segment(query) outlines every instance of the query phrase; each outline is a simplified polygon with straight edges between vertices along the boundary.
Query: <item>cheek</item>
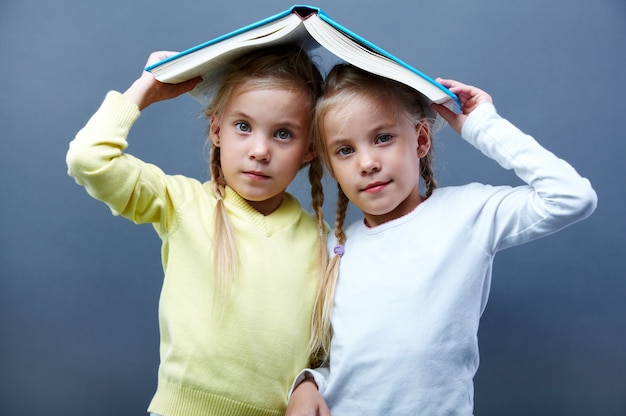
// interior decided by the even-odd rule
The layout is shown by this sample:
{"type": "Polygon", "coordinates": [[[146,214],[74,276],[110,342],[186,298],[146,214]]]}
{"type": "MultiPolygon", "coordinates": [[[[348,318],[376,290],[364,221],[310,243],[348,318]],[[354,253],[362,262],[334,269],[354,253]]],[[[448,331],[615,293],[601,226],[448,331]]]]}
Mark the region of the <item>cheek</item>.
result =
{"type": "Polygon", "coordinates": [[[295,172],[299,171],[307,162],[303,159],[305,155],[305,151],[299,149],[296,151],[281,152],[279,155],[275,153],[272,157],[273,161],[276,163],[275,168],[290,175],[295,172]]]}
{"type": "Polygon", "coordinates": [[[332,163],[331,161],[331,165],[329,171],[333,179],[334,179],[341,184],[345,184],[349,181],[351,176],[350,174],[351,172],[350,165],[346,163],[332,163]]]}

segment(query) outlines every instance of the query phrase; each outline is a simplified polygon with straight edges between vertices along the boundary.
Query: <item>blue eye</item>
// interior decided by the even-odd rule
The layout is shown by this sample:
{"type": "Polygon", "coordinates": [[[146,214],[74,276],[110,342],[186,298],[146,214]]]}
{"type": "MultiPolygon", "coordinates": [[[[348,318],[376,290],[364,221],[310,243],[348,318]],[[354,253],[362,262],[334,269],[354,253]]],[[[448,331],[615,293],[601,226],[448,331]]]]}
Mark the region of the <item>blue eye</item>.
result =
{"type": "Polygon", "coordinates": [[[391,141],[393,137],[389,134],[380,134],[376,139],[376,143],[385,143],[391,141]]]}
{"type": "Polygon", "coordinates": [[[336,154],[340,156],[347,156],[353,153],[353,149],[351,147],[347,146],[342,146],[336,150],[336,154]]]}
{"type": "Polygon", "coordinates": [[[250,132],[251,128],[249,124],[241,121],[236,123],[235,124],[236,129],[240,131],[245,133],[250,132]]]}
{"type": "Polygon", "coordinates": [[[286,130],[280,130],[275,133],[275,137],[281,140],[288,140],[292,138],[292,133],[286,130]]]}

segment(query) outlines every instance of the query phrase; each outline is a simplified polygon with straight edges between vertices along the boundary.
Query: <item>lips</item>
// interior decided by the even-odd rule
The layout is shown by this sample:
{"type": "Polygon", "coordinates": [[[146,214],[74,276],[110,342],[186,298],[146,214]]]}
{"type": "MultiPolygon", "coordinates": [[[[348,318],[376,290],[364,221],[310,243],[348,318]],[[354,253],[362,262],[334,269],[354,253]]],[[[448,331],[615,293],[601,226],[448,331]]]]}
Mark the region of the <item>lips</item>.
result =
{"type": "Polygon", "coordinates": [[[362,189],[363,192],[371,193],[375,193],[380,191],[386,187],[392,181],[388,181],[384,182],[382,181],[378,181],[376,182],[372,182],[362,189]]]}
{"type": "Polygon", "coordinates": [[[263,173],[259,171],[246,171],[245,170],[244,175],[253,180],[261,180],[270,178],[270,176],[266,175],[263,173]]]}

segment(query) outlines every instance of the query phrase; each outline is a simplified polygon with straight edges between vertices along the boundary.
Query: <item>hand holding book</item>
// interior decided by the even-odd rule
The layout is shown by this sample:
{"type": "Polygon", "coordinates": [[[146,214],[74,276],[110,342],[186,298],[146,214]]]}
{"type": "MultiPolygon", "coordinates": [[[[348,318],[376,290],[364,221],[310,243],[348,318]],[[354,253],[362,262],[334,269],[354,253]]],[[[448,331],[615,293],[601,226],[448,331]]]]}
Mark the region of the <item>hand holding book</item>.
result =
{"type": "Polygon", "coordinates": [[[467,85],[454,80],[438,78],[435,80],[448,88],[458,97],[462,105],[462,111],[459,115],[453,112],[443,105],[437,104],[432,105],[441,117],[445,119],[448,124],[456,131],[461,134],[462,127],[469,114],[482,103],[493,103],[492,97],[487,93],[473,86],[467,85]]]}
{"type": "MultiPolygon", "coordinates": [[[[124,96],[136,104],[142,110],[155,102],[170,99],[191,91],[198,84],[202,81],[202,77],[195,77],[177,84],[165,83],[158,81],[152,74],[145,72],[124,92],[124,96]]],[[[177,52],[165,51],[158,51],[152,53],[149,57],[146,65],[151,65],[161,61],[177,54],[177,52]]]]}

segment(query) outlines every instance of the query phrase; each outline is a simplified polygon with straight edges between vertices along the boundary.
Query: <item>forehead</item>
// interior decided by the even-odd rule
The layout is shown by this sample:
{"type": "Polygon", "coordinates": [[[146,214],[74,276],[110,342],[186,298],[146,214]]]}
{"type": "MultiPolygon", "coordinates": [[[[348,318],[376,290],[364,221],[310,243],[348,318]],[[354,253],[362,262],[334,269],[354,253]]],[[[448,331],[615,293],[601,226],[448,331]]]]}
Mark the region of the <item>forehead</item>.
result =
{"type": "Polygon", "coordinates": [[[294,81],[277,78],[252,78],[236,84],[233,89],[233,94],[238,93],[243,93],[252,91],[269,90],[288,92],[292,93],[292,95],[300,95],[308,97],[310,93],[306,85],[294,81]]]}
{"type": "Polygon", "coordinates": [[[280,105],[282,107],[287,107],[291,106],[295,110],[303,110],[310,114],[313,104],[308,91],[305,87],[293,82],[271,83],[259,81],[248,81],[235,85],[230,94],[226,107],[246,105],[261,105],[270,110],[272,106],[280,105]]]}
{"type": "Polygon", "coordinates": [[[352,124],[355,122],[366,125],[371,125],[382,120],[387,124],[397,122],[400,118],[401,113],[399,105],[393,100],[382,95],[378,95],[349,92],[347,93],[341,93],[330,102],[323,115],[324,123],[337,123],[344,124],[348,122],[352,124]]]}

